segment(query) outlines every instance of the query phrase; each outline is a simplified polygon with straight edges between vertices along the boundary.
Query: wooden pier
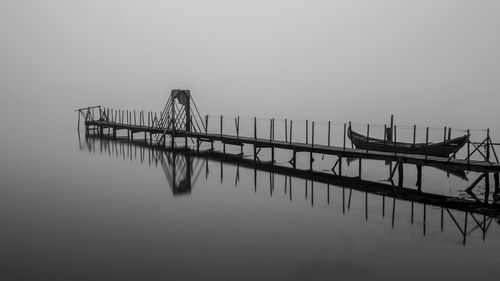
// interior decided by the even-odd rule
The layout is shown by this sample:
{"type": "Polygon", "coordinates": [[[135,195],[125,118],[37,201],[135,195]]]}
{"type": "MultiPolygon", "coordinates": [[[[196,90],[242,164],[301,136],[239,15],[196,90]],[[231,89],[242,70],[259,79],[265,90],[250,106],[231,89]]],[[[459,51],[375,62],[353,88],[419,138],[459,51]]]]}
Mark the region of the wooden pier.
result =
{"type": "Polygon", "coordinates": [[[240,135],[240,125],[239,118],[235,122],[235,134],[225,134],[223,129],[224,119],[220,115],[220,126],[218,132],[208,131],[208,116],[201,117],[188,90],[173,90],[171,95],[163,111],[159,113],[145,112],[139,112],[138,118],[136,112],[108,109],[98,106],[78,109],[79,117],[78,122],[83,117],[86,134],[91,130],[99,135],[106,134],[116,139],[118,131],[126,131],[128,140],[134,140],[134,135],[138,135],[151,144],[176,148],[176,139],[184,139],[184,147],[188,147],[188,138],[196,145],[190,147],[199,151],[201,143],[210,143],[210,150],[214,151],[214,142],[222,144],[222,153],[226,153],[226,145],[239,146],[241,150],[240,156],[243,157],[243,146],[253,146],[253,161],[260,161],[258,156],[261,149],[265,148],[270,150],[272,165],[275,161],[275,149],[288,150],[292,155],[290,164],[293,169],[297,168],[297,153],[309,153],[309,172],[313,172],[314,154],[331,155],[336,156],[337,161],[332,164],[332,171],[338,175],[342,175],[342,161],[349,157],[359,159],[359,169],[361,175],[361,160],[366,159],[388,161],[396,163],[390,172],[391,178],[398,172],[398,187],[403,186],[404,170],[404,164],[416,165],[418,171],[419,181],[421,182],[421,166],[438,166],[457,170],[472,171],[482,174],[468,189],[472,190],[480,180],[484,179],[486,183],[486,189],[489,190],[489,173],[493,174],[495,190],[499,188],[499,178],[500,166],[494,147],[490,149],[491,141],[489,137],[479,144],[469,141],[466,147],[468,156],[464,159],[459,159],[455,157],[439,157],[428,155],[409,154],[375,151],[346,147],[346,122],[343,127],[343,145],[331,145],[330,138],[330,125],[328,129],[328,144],[315,143],[314,122],[311,122],[311,140],[309,141],[309,130],[306,122],[306,142],[294,141],[293,122],[285,122],[285,139],[275,139],[274,119],[269,119],[269,137],[264,138],[257,135],[257,118],[253,123],[254,136],[240,135]],[[473,160],[471,156],[475,153],[479,153],[484,156],[484,160],[473,160]],[[486,147],[486,153],[481,152],[481,146],[486,147]],[[492,161],[491,157],[492,151],[497,161],[492,161]]]}

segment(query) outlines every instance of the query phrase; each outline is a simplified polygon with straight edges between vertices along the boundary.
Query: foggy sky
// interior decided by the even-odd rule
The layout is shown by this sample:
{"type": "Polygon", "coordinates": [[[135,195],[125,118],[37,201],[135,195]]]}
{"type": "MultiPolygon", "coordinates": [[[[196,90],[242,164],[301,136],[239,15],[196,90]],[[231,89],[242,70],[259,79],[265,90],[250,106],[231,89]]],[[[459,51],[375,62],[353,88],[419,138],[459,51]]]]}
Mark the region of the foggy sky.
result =
{"type": "Polygon", "coordinates": [[[500,99],[500,1],[388,1],[309,1],[223,1],[219,0],[205,1],[54,1],[19,1],[1,0],[0,8],[0,108],[11,110],[15,108],[42,111],[43,106],[61,105],[60,116],[70,115],[73,108],[95,104],[115,107],[160,110],[171,88],[186,88],[191,90],[203,114],[230,114],[340,120],[348,120],[382,123],[393,112],[402,123],[480,127],[494,126],[500,99]]]}

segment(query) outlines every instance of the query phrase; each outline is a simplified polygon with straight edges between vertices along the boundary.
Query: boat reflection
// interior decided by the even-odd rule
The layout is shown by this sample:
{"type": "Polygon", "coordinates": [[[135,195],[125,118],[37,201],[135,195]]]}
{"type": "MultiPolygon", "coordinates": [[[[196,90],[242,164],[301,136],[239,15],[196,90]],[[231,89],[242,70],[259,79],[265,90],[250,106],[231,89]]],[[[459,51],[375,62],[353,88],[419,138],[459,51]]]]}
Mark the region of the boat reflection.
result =
{"type": "MultiPolygon", "coordinates": [[[[351,210],[354,196],[363,198],[364,217],[367,221],[370,213],[376,212],[386,217],[386,206],[391,209],[391,227],[395,227],[397,210],[404,205],[408,208],[411,225],[416,221],[417,210],[421,210],[422,235],[427,235],[428,208],[432,208],[432,213],[440,216],[440,230],[444,231],[445,221],[452,222],[460,234],[462,242],[465,246],[468,236],[480,230],[482,239],[486,241],[486,235],[495,220],[498,225],[500,216],[499,197],[498,190],[494,195],[495,200],[491,203],[478,200],[472,200],[424,192],[406,187],[398,187],[386,183],[363,180],[358,177],[349,177],[305,170],[299,170],[287,167],[261,162],[255,162],[240,155],[232,155],[210,150],[198,152],[194,150],[162,148],[140,141],[132,142],[122,139],[116,140],[100,136],[86,135],[83,143],[79,138],[80,150],[106,155],[131,161],[136,160],[151,166],[161,166],[170,187],[174,196],[190,194],[195,187],[200,175],[204,170],[206,179],[209,174],[209,162],[220,163],[220,179],[222,183],[224,176],[224,167],[235,166],[234,185],[240,185],[240,169],[246,169],[253,174],[253,183],[254,191],[268,189],[270,197],[279,192],[279,186],[275,183],[280,182],[281,190],[288,200],[295,202],[294,193],[298,193],[296,189],[304,191],[305,199],[314,207],[319,199],[327,205],[331,205],[331,192],[341,193],[341,210],[344,215],[351,210]],[[314,192],[319,187],[326,190],[326,196],[315,197],[314,192]],[[262,185],[262,174],[269,179],[268,184],[262,185]],[[380,213],[375,209],[373,201],[380,205],[380,213]]],[[[408,211],[403,213],[408,216],[408,211]]]]}

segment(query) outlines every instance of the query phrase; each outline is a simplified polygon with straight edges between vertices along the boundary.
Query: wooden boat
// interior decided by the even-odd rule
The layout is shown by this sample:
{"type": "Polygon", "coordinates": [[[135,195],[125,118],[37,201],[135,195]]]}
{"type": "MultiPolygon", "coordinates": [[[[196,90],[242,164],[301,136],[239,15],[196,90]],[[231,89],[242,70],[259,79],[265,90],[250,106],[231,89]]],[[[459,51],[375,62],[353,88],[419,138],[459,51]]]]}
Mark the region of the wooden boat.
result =
{"type": "Polygon", "coordinates": [[[417,144],[398,142],[395,143],[390,140],[382,140],[365,136],[356,132],[352,131],[351,126],[348,126],[348,137],[356,148],[387,152],[395,152],[399,153],[427,155],[431,156],[448,157],[462,148],[467,142],[469,136],[466,135],[448,140],[443,142],[433,143],[415,143],[417,144]]]}

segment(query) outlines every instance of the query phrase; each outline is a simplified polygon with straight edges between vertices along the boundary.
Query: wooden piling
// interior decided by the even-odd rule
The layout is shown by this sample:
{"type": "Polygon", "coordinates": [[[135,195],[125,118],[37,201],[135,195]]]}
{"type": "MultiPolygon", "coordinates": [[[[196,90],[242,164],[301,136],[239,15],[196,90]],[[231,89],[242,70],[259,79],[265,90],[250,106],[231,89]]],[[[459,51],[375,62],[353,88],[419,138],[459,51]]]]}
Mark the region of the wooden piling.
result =
{"type": "MultiPolygon", "coordinates": [[[[397,155],[397,130],[396,125],[393,125],[394,131],[393,130],[394,140],[394,151],[396,157],[397,155]]],[[[391,118],[392,120],[392,117],[391,118]]]]}
{"type": "Polygon", "coordinates": [[[388,125],[384,124],[384,129],[383,134],[384,138],[383,140],[384,146],[386,145],[387,141],[387,126],[388,125]]]}
{"type": "Polygon", "coordinates": [[[237,138],[239,138],[239,134],[240,120],[240,116],[237,116],[236,128],[237,138]]]}
{"type": "Polygon", "coordinates": [[[428,156],[428,147],[429,131],[429,127],[426,127],[426,136],[425,151],[425,160],[427,160],[428,156]]]}
{"type": "MultiPolygon", "coordinates": [[[[371,125],[367,124],[367,135],[366,140],[367,138],[367,144],[369,141],[370,127],[370,126],[371,125]]],[[[368,147],[367,145],[366,152],[368,156],[368,147]]]]}
{"type": "Polygon", "coordinates": [[[220,136],[224,135],[223,134],[223,115],[221,115],[220,118],[220,136]]]}
{"type": "Polygon", "coordinates": [[[467,129],[467,138],[468,136],[467,141],[467,163],[469,167],[470,165],[470,131],[471,130],[467,129]]]}
{"type": "Polygon", "coordinates": [[[254,138],[256,141],[257,137],[257,121],[255,116],[254,118],[254,138]]]}
{"type": "Polygon", "coordinates": [[[416,140],[416,125],[414,125],[413,128],[413,142],[412,149],[415,150],[416,140]]]}
{"type": "Polygon", "coordinates": [[[208,115],[205,115],[205,134],[208,134],[208,122],[209,120],[208,115]]]}
{"type": "MultiPolygon", "coordinates": [[[[316,122],[312,121],[312,130],[311,143],[311,147],[314,147],[314,135],[315,127],[315,123],[316,122]]],[[[310,171],[312,171],[313,167],[313,163],[314,159],[313,157],[313,153],[311,150],[310,155],[310,161],[309,159],[310,165],[310,171]]]]}
{"type": "Polygon", "coordinates": [[[344,127],[343,140],[343,151],[347,150],[346,149],[346,123],[344,123],[344,127]]]}
{"type": "Polygon", "coordinates": [[[284,130],[285,128],[285,142],[289,141],[288,140],[287,124],[287,120],[286,117],[284,122],[285,124],[284,128],[285,126],[284,130]]]}
{"type": "Polygon", "coordinates": [[[275,118],[272,118],[272,141],[274,141],[275,137],[275,118]]]}
{"type": "Polygon", "coordinates": [[[308,144],[308,120],[306,120],[306,124],[305,129],[306,127],[306,133],[305,131],[306,135],[306,144],[308,144]]]}
{"type": "Polygon", "coordinates": [[[269,125],[269,140],[271,143],[272,139],[272,133],[273,127],[272,129],[273,125],[273,119],[270,119],[269,122],[270,122],[269,125]]]}
{"type": "Polygon", "coordinates": [[[490,160],[490,130],[491,129],[487,128],[487,132],[486,149],[486,157],[485,161],[489,162],[490,160]]]}
{"type": "Polygon", "coordinates": [[[328,121],[328,146],[330,146],[331,140],[331,121],[328,121]]]}

